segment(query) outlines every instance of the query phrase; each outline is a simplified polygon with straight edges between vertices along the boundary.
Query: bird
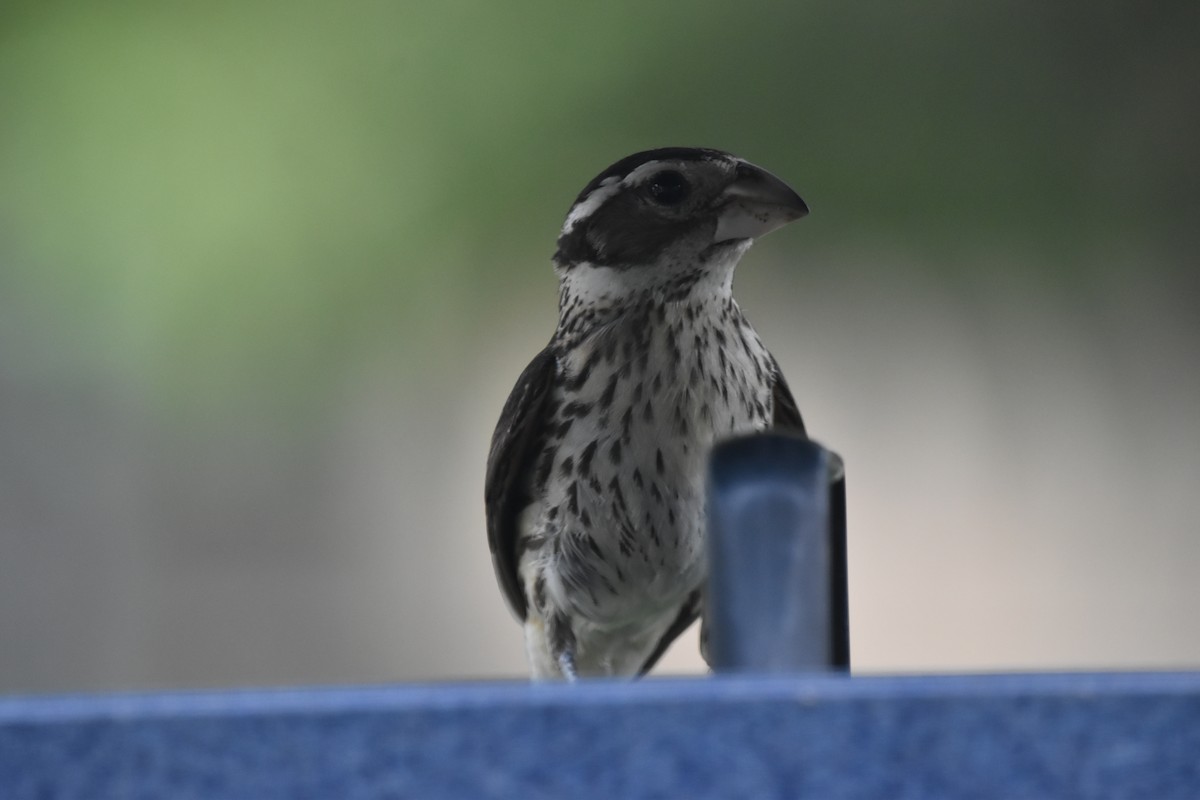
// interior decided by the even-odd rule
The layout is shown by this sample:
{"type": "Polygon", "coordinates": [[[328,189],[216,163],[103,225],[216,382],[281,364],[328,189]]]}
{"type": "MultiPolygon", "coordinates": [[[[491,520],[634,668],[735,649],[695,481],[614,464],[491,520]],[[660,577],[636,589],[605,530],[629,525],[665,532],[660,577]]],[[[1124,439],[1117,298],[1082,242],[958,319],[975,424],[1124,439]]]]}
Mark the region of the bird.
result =
{"type": "Polygon", "coordinates": [[[496,578],[511,610],[523,626],[527,658],[534,681],[641,676],[649,672],[673,640],[701,616],[707,568],[704,497],[706,460],[715,441],[774,428],[805,436],[804,422],[779,366],[735,301],[731,290],[735,268],[754,240],[808,214],[808,206],[786,182],[760,167],[720,149],[667,147],[634,153],[615,162],[587,183],[567,212],[552,260],[558,280],[558,319],[551,341],[524,369],[504,405],[489,448],[484,491],[487,534],[496,578]]]}

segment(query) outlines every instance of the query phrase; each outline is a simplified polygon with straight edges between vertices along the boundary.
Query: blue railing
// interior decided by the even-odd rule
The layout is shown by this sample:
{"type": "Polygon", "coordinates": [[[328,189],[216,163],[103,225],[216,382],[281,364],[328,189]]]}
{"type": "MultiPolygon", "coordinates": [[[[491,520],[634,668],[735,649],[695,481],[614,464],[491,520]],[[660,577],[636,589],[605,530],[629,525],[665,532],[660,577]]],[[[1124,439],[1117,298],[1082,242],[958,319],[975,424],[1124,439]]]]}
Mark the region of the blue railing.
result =
{"type": "Polygon", "coordinates": [[[841,457],[810,440],[781,435],[755,435],[724,442],[714,449],[708,479],[710,574],[705,607],[710,663],[719,672],[782,673],[833,669],[844,670],[850,667],[846,546],[845,472],[841,457]]]}
{"type": "Polygon", "coordinates": [[[579,686],[507,684],[0,700],[0,797],[10,800],[65,798],[205,798],[336,798],[340,800],[387,798],[845,798],[1195,798],[1200,796],[1200,676],[1196,674],[853,677],[722,676],[710,679],[591,682],[579,686]]]}
{"type": "Polygon", "coordinates": [[[710,604],[714,660],[725,674],[689,680],[586,681],[578,685],[489,684],[0,699],[0,800],[144,798],[337,798],[605,798],[1200,798],[1200,673],[1084,674],[851,678],[840,669],[848,664],[845,595],[845,506],[840,459],[811,443],[764,436],[719,448],[710,481],[714,556],[710,604]]]}

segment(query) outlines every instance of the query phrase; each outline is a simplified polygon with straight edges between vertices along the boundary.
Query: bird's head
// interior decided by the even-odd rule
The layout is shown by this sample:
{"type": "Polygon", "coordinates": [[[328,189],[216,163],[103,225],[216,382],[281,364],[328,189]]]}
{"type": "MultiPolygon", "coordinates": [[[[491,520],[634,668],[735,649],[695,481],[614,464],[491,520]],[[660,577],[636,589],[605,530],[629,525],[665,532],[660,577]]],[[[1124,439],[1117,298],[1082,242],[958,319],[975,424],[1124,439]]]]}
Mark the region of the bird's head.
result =
{"type": "Polygon", "coordinates": [[[618,161],[596,176],[575,199],[559,236],[553,262],[563,274],[584,265],[631,273],[643,270],[672,271],[719,263],[732,266],[753,240],[809,213],[806,205],[793,189],[769,172],[731,154],[717,150],[694,148],[664,148],[636,153],[618,161]]]}

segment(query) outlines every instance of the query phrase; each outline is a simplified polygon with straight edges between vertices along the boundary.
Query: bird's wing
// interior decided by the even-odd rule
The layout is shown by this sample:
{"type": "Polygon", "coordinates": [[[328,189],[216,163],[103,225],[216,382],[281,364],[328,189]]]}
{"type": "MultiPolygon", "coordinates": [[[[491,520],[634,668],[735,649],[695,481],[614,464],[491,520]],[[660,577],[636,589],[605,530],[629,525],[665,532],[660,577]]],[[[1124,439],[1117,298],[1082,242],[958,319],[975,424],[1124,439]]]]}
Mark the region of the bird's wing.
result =
{"type": "Polygon", "coordinates": [[[777,362],[772,356],[772,363],[774,378],[773,393],[773,427],[797,434],[801,436],[807,436],[805,427],[799,409],[777,362]]]}
{"type": "Polygon", "coordinates": [[[660,639],[656,646],[639,671],[639,676],[644,676],[653,668],[672,642],[688,628],[697,618],[701,614],[702,593],[699,589],[689,595],[675,620],[660,639]]]}
{"type": "Polygon", "coordinates": [[[526,600],[519,573],[519,538],[518,521],[521,513],[530,503],[536,488],[533,484],[533,466],[541,449],[548,421],[545,412],[556,367],[554,354],[549,347],[540,352],[522,372],[505,404],[493,435],[487,463],[485,487],[485,504],[489,545],[497,577],[512,611],[523,621],[526,615],[526,600]]]}

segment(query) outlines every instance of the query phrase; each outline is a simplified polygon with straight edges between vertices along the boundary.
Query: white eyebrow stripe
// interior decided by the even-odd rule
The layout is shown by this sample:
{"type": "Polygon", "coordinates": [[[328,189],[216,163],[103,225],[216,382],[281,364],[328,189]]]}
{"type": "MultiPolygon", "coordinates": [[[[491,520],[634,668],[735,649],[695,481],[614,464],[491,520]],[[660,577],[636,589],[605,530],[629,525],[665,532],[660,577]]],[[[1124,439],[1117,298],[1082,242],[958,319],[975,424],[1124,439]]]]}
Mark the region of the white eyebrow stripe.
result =
{"type": "Polygon", "coordinates": [[[610,176],[602,181],[588,196],[573,207],[567,217],[562,230],[563,234],[570,233],[579,221],[592,214],[595,210],[620,189],[622,184],[618,176],[610,176]]]}
{"type": "Polygon", "coordinates": [[[569,234],[579,222],[593,213],[623,187],[637,185],[647,179],[650,175],[663,169],[665,165],[675,165],[677,169],[682,168],[681,162],[675,161],[653,160],[640,165],[622,178],[615,176],[606,177],[588,196],[573,207],[563,225],[562,234],[569,234]]]}

